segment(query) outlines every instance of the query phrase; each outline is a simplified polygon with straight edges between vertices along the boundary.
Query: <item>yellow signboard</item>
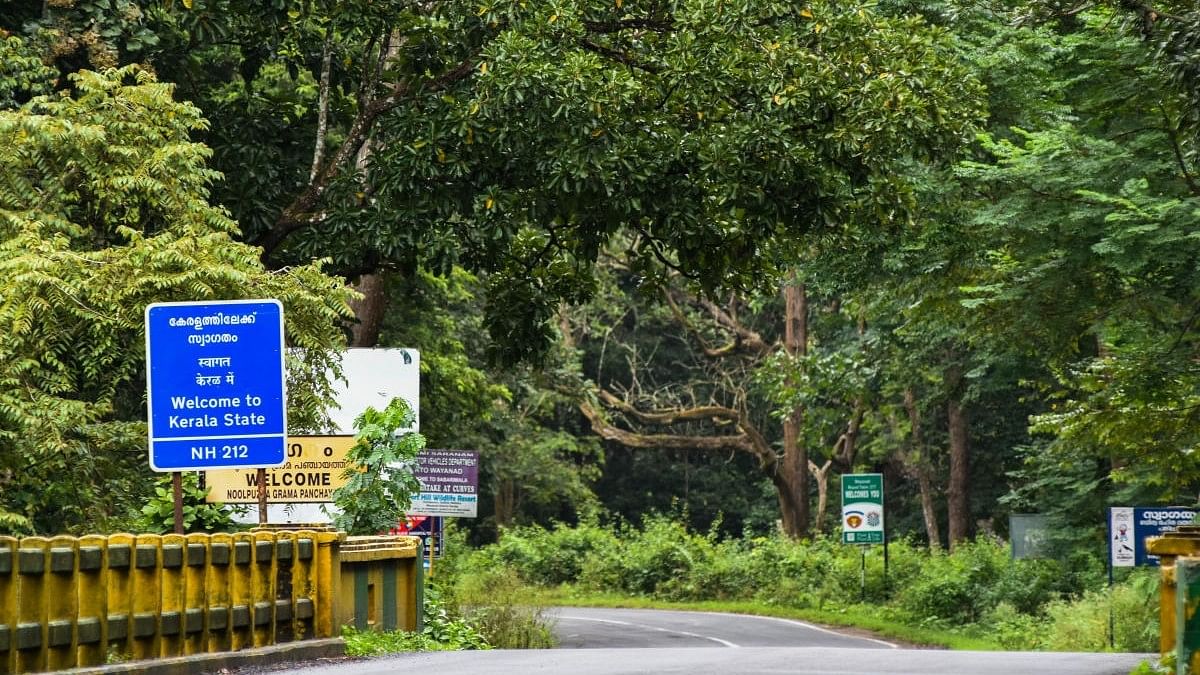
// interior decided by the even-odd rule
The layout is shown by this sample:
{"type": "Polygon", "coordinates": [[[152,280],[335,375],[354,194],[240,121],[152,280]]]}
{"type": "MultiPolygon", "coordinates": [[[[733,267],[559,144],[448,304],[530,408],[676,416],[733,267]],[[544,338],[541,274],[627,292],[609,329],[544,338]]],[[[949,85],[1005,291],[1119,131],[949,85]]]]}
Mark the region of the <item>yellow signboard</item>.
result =
{"type": "MultiPolygon", "coordinates": [[[[356,442],[353,436],[290,436],[287,441],[286,462],[283,466],[265,470],[268,503],[332,502],[332,492],[345,484],[346,456],[356,442]]],[[[206,498],[208,503],[258,503],[258,484],[257,469],[206,470],[206,485],[211,488],[206,498]]]]}

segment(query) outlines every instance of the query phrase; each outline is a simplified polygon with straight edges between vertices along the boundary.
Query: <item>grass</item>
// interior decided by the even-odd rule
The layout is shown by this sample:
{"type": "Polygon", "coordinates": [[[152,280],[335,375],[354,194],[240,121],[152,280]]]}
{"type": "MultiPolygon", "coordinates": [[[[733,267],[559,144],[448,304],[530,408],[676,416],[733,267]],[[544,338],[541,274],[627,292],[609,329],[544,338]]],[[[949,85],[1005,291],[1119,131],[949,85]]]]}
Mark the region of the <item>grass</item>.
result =
{"type": "Polygon", "coordinates": [[[347,655],[355,657],[377,656],[402,652],[427,651],[438,651],[447,648],[425,635],[416,632],[396,631],[387,632],[359,631],[346,626],[343,631],[347,655]]]}
{"type": "Polygon", "coordinates": [[[805,621],[827,627],[847,627],[867,631],[882,639],[890,639],[912,646],[977,651],[1003,651],[1003,647],[991,641],[932,627],[916,627],[880,616],[876,607],[859,605],[831,610],[793,608],[752,601],[724,601],[670,602],[640,597],[630,597],[613,594],[588,592],[569,585],[548,589],[536,589],[538,604],[572,606],[721,612],[775,617],[805,621]]]}

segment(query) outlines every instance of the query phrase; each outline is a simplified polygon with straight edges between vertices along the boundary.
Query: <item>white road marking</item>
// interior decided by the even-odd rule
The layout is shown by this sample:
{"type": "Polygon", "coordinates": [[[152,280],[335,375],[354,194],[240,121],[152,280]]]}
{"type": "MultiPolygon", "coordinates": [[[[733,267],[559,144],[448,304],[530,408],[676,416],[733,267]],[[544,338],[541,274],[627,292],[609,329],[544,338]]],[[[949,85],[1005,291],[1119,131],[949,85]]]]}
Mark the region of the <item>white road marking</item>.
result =
{"type": "Polygon", "coordinates": [[[806,622],[785,618],[755,615],[749,614],[733,614],[725,612],[697,612],[699,613],[722,616],[732,616],[753,618],[781,622],[803,627],[809,629],[840,637],[868,641],[883,645],[892,649],[899,649],[898,645],[878,639],[846,634],[820,627],[806,622]]]}
{"type": "Polygon", "coordinates": [[[668,633],[683,635],[716,642],[726,647],[733,648],[740,648],[740,645],[718,638],[685,631],[673,630],[650,625],[616,620],[564,615],[559,615],[557,618],[565,620],[588,621],[610,624],[634,627],[668,633]]]}

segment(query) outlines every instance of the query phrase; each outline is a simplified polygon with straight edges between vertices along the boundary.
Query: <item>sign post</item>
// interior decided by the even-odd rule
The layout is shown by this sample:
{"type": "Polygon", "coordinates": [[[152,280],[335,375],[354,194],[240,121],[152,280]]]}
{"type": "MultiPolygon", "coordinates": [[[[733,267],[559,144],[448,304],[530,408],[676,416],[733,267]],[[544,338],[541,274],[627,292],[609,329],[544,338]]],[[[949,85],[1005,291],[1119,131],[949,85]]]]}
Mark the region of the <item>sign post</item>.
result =
{"type": "Polygon", "coordinates": [[[885,544],[885,566],[886,564],[886,549],[883,494],[883,475],[878,473],[870,474],[843,474],[842,479],[842,520],[843,542],[865,546],[861,551],[860,587],[861,599],[865,602],[866,593],[865,566],[866,545],[875,544],[885,544]]]}
{"type": "Polygon", "coordinates": [[[151,304],[145,309],[149,446],[150,469],[160,472],[230,468],[265,468],[283,464],[286,432],[286,409],[282,304],[277,300],[236,300],[160,303],[151,304]]]}
{"type": "Polygon", "coordinates": [[[1179,526],[1192,524],[1200,511],[1194,507],[1108,507],[1107,536],[1109,548],[1108,577],[1110,597],[1109,618],[1109,631],[1110,647],[1113,646],[1115,628],[1111,602],[1111,593],[1114,580],[1114,569],[1118,567],[1159,566],[1159,558],[1146,550],[1146,538],[1157,536],[1173,530],[1179,526]]]}

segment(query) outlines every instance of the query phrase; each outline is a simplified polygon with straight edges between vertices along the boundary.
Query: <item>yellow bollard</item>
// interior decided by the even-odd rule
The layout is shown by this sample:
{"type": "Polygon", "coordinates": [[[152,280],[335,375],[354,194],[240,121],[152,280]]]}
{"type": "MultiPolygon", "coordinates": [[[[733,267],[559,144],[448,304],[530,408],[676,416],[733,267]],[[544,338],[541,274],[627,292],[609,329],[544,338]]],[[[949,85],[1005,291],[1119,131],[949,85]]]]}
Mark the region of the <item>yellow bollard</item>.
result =
{"type": "Polygon", "coordinates": [[[254,600],[253,577],[253,536],[247,533],[237,533],[232,536],[231,562],[229,567],[230,579],[230,648],[234,651],[254,646],[253,623],[252,613],[254,600]]]}
{"type": "Polygon", "coordinates": [[[14,641],[17,621],[16,611],[17,565],[17,538],[0,536],[0,674],[15,673],[16,650],[14,641]]]}
{"type": "Polygon", "coordinates": [[[78,642],[76,660],[78,666],[105,663],[108,639],[107,610],[108,605],[107,554],[108,537],[96,535],[88,535],[78,539],[78,554],[79,558],[77,572],[78,604],[78,642]]]}
{"type": "Polygon", "coordinates": [[[205,652],[207,643],[208,597],[207,590],[210,536],[205,534],[190,534],[185,537],[183,573],[184,581],[183,655],[188,655],[205,652]]]}
{"type": "Polygon", "coordinates": [[[232,632],[231,626],[232,588],[233,542],[232,535],[221,533],[211,535],[209,542],[209,562],[205,569],[206,575],[207,606],[205,613],[205,633],[206,651],[213,652],[232,650],[231,636],[232,632]]]}
{"type": "Polygon", "coordinates": [[[78,641],[76,627],[78,615],[77,556],[78,540],[69,536],[57,536],[50,539],[46,572],[44,576],[47,620],[46,631],[46,661],[48,670],[62,670],[76,666],[78,641]]]}

